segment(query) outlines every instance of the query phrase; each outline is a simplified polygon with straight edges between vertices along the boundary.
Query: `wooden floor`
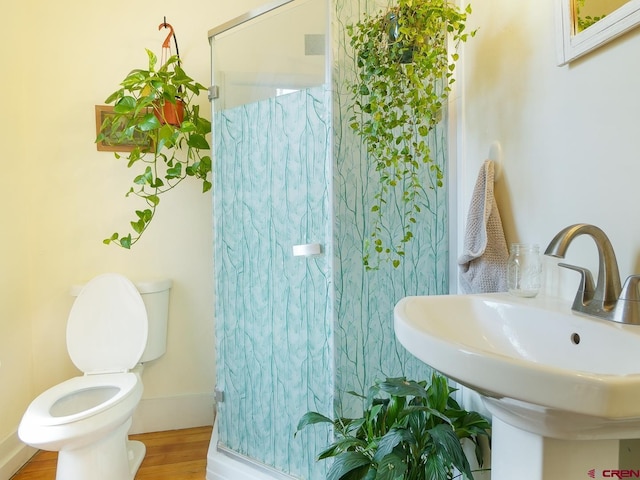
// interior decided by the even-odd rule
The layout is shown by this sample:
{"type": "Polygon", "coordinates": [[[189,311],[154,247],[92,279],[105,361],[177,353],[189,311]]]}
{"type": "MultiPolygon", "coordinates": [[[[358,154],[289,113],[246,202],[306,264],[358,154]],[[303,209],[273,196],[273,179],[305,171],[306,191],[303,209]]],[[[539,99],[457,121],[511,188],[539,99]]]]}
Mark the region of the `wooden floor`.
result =
{"type": "MultiPolygon", "coordinates": [[[[135,435],[130,435],[131,439],[142,441],[146,446],[147,452],[142,464],[135,478],[137,480],[204,480],[206,471],[206,460],[212,427],[200,427],[188,429],[135,435]]],[[[10,480],[55,480],[57,453],[40,451],[10,480]]]]}

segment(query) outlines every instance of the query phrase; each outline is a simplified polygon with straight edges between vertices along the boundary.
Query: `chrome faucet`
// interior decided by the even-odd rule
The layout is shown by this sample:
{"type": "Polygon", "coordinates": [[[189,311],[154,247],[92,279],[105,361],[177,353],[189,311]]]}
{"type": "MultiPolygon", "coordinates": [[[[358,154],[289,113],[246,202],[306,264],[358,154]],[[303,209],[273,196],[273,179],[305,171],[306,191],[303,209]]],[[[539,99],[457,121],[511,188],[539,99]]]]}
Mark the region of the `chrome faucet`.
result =
{"type": "Polygon", "coordinates": [[[621,285],[618,265],[612,245],[605,233],[598,227],[587,224],[576,224],[563,229],[554,237],[546,249],[545,254],[553,257],[564,258],[568,247],[575,237],[586,234],[594,239],[598,250],[599,262],[598,277],[594,287],[592,273],[586,268],[561,263],[557,265],[577,271],[581,274],[581,282],[572,306],[572,310],[594,316],[622,323],[633,324],[640,324],[640,296],[637,291],[640,283],[640,276],[635,275],[628,278],[623,288],[621,285]]]}

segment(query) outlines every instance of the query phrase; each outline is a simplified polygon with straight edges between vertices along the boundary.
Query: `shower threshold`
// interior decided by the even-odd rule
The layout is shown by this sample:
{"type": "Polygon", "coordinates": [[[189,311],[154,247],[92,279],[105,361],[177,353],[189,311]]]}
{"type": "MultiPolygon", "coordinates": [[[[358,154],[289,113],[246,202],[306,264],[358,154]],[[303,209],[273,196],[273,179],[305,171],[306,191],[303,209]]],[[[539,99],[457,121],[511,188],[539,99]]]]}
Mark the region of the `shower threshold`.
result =
{"type": "Polygon", "coordinates": [[[206,480],[299,480],[299,478],[285,474],[259,462],[234,452],[220,445],[218,439],[217,418],[215,419],[212,436],[207,457],[207,461],[206,480]]]}

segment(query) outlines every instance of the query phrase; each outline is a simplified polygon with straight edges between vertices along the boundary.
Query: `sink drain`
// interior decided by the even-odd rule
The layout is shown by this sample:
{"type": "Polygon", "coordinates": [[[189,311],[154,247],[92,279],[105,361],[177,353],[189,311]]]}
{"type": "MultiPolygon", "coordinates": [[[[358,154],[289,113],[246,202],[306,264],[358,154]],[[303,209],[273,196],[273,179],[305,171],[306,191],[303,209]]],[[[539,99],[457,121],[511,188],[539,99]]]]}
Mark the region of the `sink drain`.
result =
{"type": "Polygon", "coordinates": [[[574,345],[578,345],[580,343],[581,339],[580,335],[577,333],[573,333],[571,336],[571,341],[574,345]]]}

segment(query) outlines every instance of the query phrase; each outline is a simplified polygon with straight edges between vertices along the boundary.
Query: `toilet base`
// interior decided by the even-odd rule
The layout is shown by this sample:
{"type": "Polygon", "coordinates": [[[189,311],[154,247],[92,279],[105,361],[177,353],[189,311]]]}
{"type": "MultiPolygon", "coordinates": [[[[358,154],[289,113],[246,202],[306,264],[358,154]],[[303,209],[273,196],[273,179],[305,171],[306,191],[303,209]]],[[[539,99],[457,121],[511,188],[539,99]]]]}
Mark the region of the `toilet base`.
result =
{"type": "Polygon", "coordinates": [[[146,450],[145,444],[139,441],[131,440],[127,440],[128,448],[128,455],[130,472],[132,473],[132,478],[134,477],[138,470],[145,456],[146,450]]]}
{"type": "Polygon", "coordinates": [[[60,450],[58,456],[56,480],[133,480],[138,469],[145,455],[146,448],[142,442],[128,440],[128,433],[131,423],[131,418],[127,422],[112,432],[109,436],[82,448],[70,450],[60,450]]]}

